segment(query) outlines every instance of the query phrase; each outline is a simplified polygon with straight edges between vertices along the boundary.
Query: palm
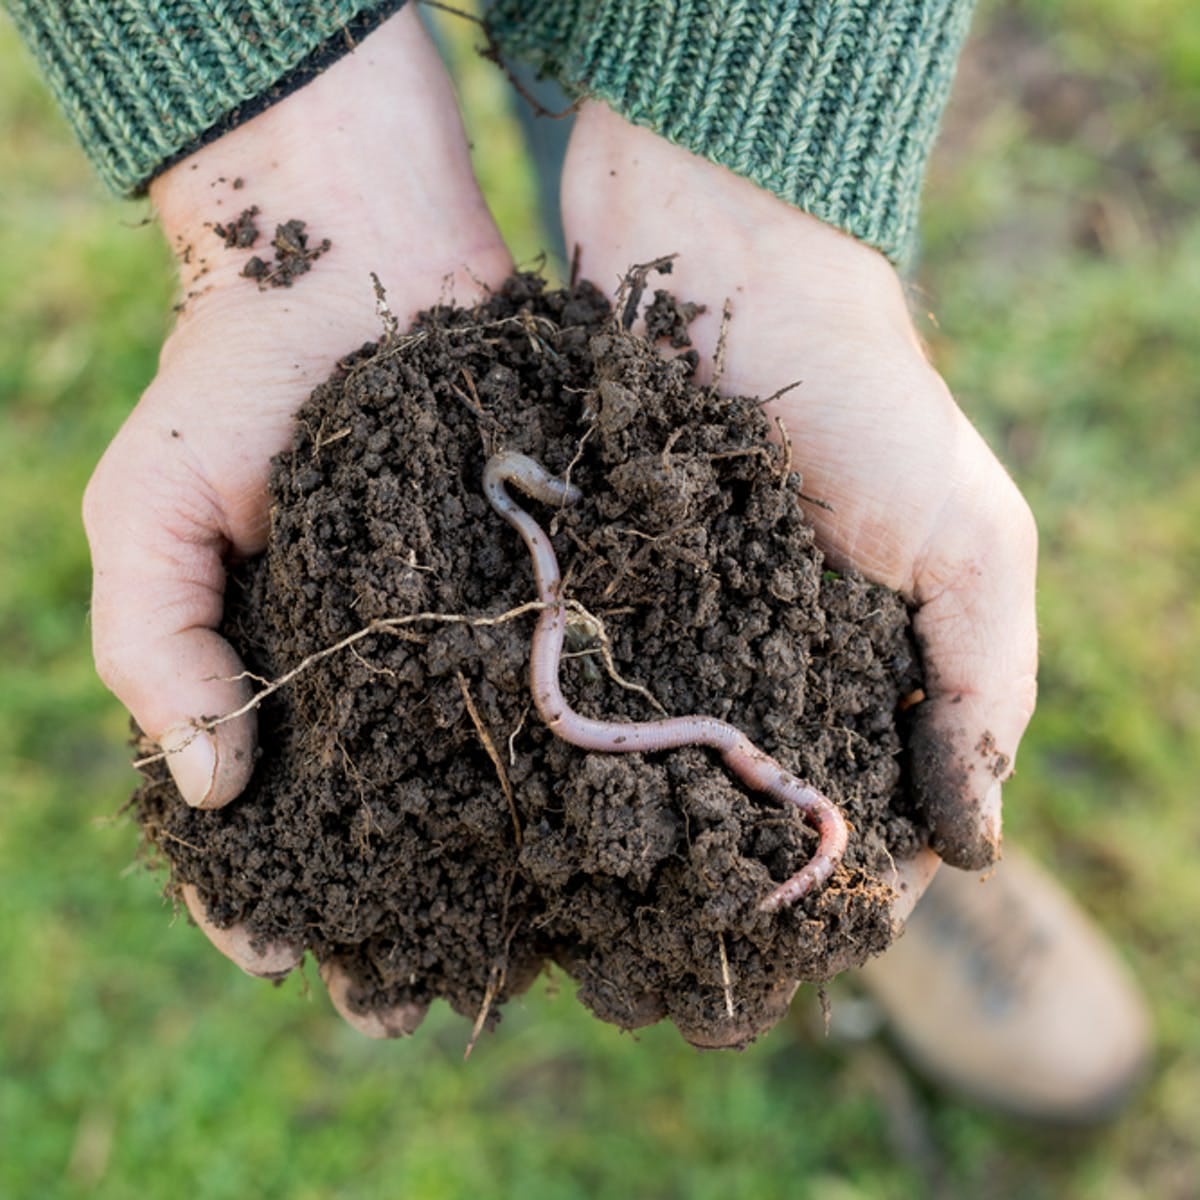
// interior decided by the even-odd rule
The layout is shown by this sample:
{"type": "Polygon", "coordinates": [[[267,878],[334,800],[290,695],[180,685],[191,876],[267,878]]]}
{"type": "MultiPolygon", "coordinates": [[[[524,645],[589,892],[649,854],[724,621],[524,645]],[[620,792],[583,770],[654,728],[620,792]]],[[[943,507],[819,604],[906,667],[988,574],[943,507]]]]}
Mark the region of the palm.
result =
{"type": "Polygon", "coordinates": [[[744,395],[779,396],[767,411],[781,418],[792,444],[793,462],[802,473],[814,523],[830,558],[902,591],[914,606],[915,628],[925,654],[928,700],[914,738],[915,772],[934,824],[934,848],[958,866],[990,862],[999,847],[999,788],[1033,707],[1036,645],[1032,595],[1036,537],[1025,503],[921,353],[895,272],[881,256],[732,175],[623,122],[605,109],[592,105],[581,114],[564,177],[563,202],[568,238],[582,248],[581,270],[592,279],[613,284],[632,263],[677,251],[671,287],[684,297],[710,305],[692,331],[707,363],[716,355],[722,301],[732,303],[721,387],[744,395]]]}

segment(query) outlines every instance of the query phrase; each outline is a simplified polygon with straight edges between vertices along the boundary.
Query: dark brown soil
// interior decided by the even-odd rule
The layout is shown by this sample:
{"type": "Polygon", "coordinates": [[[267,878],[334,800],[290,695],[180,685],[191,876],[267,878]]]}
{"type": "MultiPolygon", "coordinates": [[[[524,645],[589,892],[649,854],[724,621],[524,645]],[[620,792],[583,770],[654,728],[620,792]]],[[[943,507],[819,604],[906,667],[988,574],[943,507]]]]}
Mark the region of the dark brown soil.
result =
{"type": "MultiPolygon", "coordinates": [[[[697,1043],[744,1042],[781,1017],[793,980],[821,980],[885,947],[892,933],[882,872],[928,839],[905,794],[899,707],[920,681],[905,605],[890,592],[825,568],[797,499],[800,488],[756,401],[723,397],[690,381],[694,352],[673,358],[625,331],[590,284],[551,292],[521,276],[473,313],[445,306],[424,315],[412,331],[351,355],[299,413],[293,451],[274,465],[272,535],[266,556],[241,568],[230,587],[226,630],[256,674],[272,679],[375,622],[421,612],[495,617],[535,597],[529,558],[514,530],[492,512],[480,488],[484,462],[497,447],[522,451],[580,486],[585,499],[556,513],[527,502],[553,536],[569,595],[606,628],[620,676],[647,687],[668,713],[718,715],[842,805],[854,829],[844,863],[827,886],[777,915],[759,913],[758,901],[811,857],[816,835],[792,812],[739,786],[713,752],[694,748],[651,756],[587,754],[552,736],[532,710],[526,675],[534,612],[487,627],[430,619],[380,630],[314,662],[261,705],[261,756],[249,791],[223,811],[192,811],[179,799],[159,762],[135,800],[146,837],[170,860],[172,884],[195,883],[218,925],[244,922],[259,939],[295,941],[350,970],[361,1010],[443,998],[471,1020],[526,987],[549,959],[579,980],[579,998],[603,1019],[629,1028],[668,1016],[697,1043]]],[[[573,631],[562,673],[567,699],[589,716],[640,721],[660,715],[636,692],[613,681],[586,621],[573,631]]],[[[675,344],[689,310],[656,296],[653,328],[675,344]]]]}
{"type": "MultiPolygon", "coordinates": [[[[328,238],[311,245],[305,222],[296,218],[276,226],[276,232],[271,244],[274,250],[274,259],[270,263],[257,255],[249,259],[241,271],[243,275],[256,281],[261,289],[269,287],[291,287],[297,277],[308,272],[314,262],[332,247],[328,238]]],[[[236,240],[238,228],[243,226],[248,215],[252,216],[258,210],[250,209],[243,213],[232,227],[236,240]]],[[[252,237],[245,245],[251,245],[257,237],[257,229],[251,225],[252,237]]],[[[232,244],[226,234],[226,246],[232,244]]],[[[232,245],[242,244],[235,240],[232,245]]]]}
{"type": "Polygon", "coordinates": [[[253,246],[257,240],[259,233],[255,218],[261,213],[257,205],[244,209],[237,218],[227,223],[215,223],[212,230],[223,239],[226,248],[248,248],[253,246]]]}

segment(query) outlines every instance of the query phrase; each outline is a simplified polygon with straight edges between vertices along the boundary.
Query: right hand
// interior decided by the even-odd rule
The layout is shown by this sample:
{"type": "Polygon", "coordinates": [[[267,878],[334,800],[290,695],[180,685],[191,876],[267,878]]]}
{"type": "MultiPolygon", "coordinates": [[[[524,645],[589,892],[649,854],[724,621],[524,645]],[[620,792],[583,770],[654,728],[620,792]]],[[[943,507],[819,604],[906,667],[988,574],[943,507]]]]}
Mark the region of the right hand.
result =
{"type": "MultiPolygon", "coordinates": [[[[254,760],[254,711],[212,727],[211,720],[241,708],[251,696],[238,655],[220,635],[227,559],[257,554],[267,541],[269,460],[290,445],[293,414],[342,356],[382,333],[370,272],[378,273],[400,325],[451,291],[460,304],[508,277],[511,260],[475,183],[453,93],[440,61],[410,4],[309,85],[164,172],[149,188],[167,237],[180,260],[185,304],[162,350],[158,373],[104,454],[85,492],[84,519],[93,561],[92,629],[95,660],[102,679],[162,749],[181,794],[193,806],[216,809],[234,799],[247,784],[254,760]],[[288,288],[263,288],[239,272],[254,253],[270,259],[275,226],[294,218],[306,221],[311,245],[329,237],[331,248],[288,288]],[[228,249],[212,228],[255,204],[260,235],[253,249],[228,249]]],[[[250,973],[277,976],[298,963],[303,948],[282,945],[255,952],[244,930],[213,928],[194,889],[184,889],[189,910],[217,947],[250,973]]],[[[326,980],[335,1004],[355,1026],[375,1035],[410,1031],[413,1014],[359,1016],[346,1005],[346,981],[335,971],[326,980]]]]}

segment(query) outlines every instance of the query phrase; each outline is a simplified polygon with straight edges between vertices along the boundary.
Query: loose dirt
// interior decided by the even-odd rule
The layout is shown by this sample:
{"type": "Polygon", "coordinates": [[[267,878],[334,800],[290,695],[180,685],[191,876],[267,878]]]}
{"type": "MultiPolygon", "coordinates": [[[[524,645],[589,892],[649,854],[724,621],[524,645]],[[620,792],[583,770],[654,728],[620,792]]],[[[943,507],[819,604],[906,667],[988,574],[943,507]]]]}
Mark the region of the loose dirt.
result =
{"type": "Polygon", "coordinates": [[[625,680],[644,687],[668,714],[709,713],[737,725],[763,749],[839,803],[853,826],[848,854],[828,886],[771,916],[757,903],[810,858],[817,836],[795,813],[735,783],[717,755],[693,748],[650,756],[583,753],[552,735],[533,711],[526,676],[535,611],[487,625],[435,618],[390,625],[315,660],[260,705],[261,755],[247,793],[222,811],[193,811],[180,800],[161,761],[148,766],[135,811],[148,840],[170,864],[170,887],[196,886],[216,924],[245,923],[256,938],[304,944],[320,962],[340,963],[354,981],[351,1003],[363,1011],[440,998],[473,1021],[528,986],[551,960],[579,980],[578,996],[597,1016],[627,1029],[668,1017],[697,1044],[743,1044],[781,1017],[795,980],[822,980],[884,948],[891,938],[890,892],[879,880],[891,863],[928,840],[905,787],[902,702],[921,685],[904,603],[854,575],[826,570],[799,501],[800,484],[757,401],[722,396],[691,381],[696,353],[682,347],[693,307],[655,296],[651,324],[660,346],[628,332],[596,289],[585,282],[562,292],[522,275],[472,312],[446,305],[424,314],[408,334],[388,336],[345,359],[299,413],[292,450],[273,464],[271,544],[232,576],[225,632],[262,679],[274,679],[369,626],[418,613],[496,618],[534,598],[531,562],[515,532],[491,510],[480,487],[485,460],[499,447],[526,453],[583,490],[581,502],[555,511],[522,499],[554,538],[567,594],[596,619],[575,619],[561,673],[568,702],[588,716],[632,722],[662,715],[625,680]]]}
{"type": "MultiPolygon", "coordinates": [[[[274,260],[269,262],[256,255],[248,260],[241,272],[243,276],[255,280],[261,289],[269,288],[291,287],[297,278],[311,270],[312,263],[331,249],[331,241],[327,238],[311,245],[305,221],[291,219],[277,226],[271,245],[274,250],[274,260]]],[[[223,234],[226,246],[253,245],[259,233],[252,220],[258,209],[252,208],[243,212],[236,223],[230,227],[234,240],[230,241],[230,233],[223,234]],[[248,241],[240,241],[241,237],[249,237],[248,241]]]]}

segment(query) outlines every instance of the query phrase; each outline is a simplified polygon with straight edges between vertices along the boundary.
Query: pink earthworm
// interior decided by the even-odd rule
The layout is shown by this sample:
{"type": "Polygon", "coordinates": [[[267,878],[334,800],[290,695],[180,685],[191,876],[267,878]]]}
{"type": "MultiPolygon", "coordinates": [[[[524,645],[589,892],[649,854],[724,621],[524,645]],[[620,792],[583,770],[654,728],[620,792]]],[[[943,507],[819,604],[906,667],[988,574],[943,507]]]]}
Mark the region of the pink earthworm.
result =
{"type": "Polygon", "coordinates": [[[590,751],[654,753],[690,745],[704,745],[719,751],[728,769],[751,790],[762,792],[798,809],[820,834],[816,855],[798,872],[777,887],[759,904],[760,911],[770,913],[789,905],[830,877],[846,850],[849,829],[839,808],[820,792],[800,780],[756,746],[735,726],[711,716],[691,715],[634,723],[595,720],[576,713],[562,695],[558,676],[567,620],[560,569],[549,537],[533,517],[514,501],[504,486],[509,482],[534,499],[553,506],[575,503],[583,496],[577,487],[548,473],[538,462],[522,454],[509,451],[494,454],[485,465],[484,492],[494,510],[518,531],[531,555],[539,601],[545,605],[533,634],[530,661],[531,690],[537,711],[551,731],[569,743],[590,751]]]}

